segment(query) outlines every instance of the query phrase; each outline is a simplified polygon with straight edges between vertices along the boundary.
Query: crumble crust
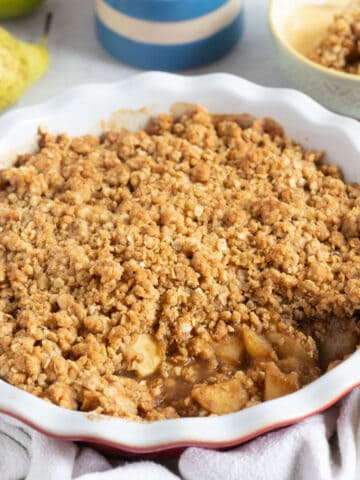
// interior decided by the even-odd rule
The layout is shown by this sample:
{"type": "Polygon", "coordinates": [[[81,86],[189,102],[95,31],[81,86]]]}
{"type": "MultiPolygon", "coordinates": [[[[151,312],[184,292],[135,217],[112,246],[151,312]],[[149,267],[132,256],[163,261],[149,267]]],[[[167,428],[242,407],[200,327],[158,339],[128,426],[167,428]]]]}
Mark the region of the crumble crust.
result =
{"type": "Polygon", "coordinates": [[[248,115],[210,115],[203,107],[196,107],[178,118],[165,114],[153,119],[144,132],[110,131],[98,138],[88,135],[76,138],[39,131],[39,152],[20,156],[14,167],[0,171],[0,376],[9,383],[63,407],[149,421],[157,419],[227,413],[297,390],[357,348],[359,331],[356,313],[360,306],[360,185],[345,183],[338,168],[323,163],[323,152],[307,150],[284,136],[283,128],[271,119],[258,120],[248,115]]]}
{"type": "Polygon", "coordinates": [[[333,22],[330,26],[325,37],[315,49],[310,53],[309,58],[314,61],[326,67],[341,71],[348,73],[360,75],[360,0],[356,0],[348,10],[334,16],[333,22]]]}

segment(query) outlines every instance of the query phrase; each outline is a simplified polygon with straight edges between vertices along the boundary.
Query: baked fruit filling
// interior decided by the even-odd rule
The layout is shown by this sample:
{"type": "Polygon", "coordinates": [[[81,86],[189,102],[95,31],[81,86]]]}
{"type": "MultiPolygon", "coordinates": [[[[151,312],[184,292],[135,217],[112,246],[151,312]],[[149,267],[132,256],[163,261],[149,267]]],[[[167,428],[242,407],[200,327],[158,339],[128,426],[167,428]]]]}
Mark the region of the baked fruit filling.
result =
{"type": "Polygon", "coordinates": [[[345,182],[338,168],[323,162],[323,152],[307,150],[285,136],[283,128],[270,118],[260,120],[248,115],[210,115],[203,107],[193,107],[179,117],[165,114],[152,119],[144,131],[110,131],[98,138],[88,135],[75,138],[40,131],[38,152],[19,156],[16,166],[0,171],[0,376],[7,382],[62,407],[146,421],[183,416],[201,416],[226,414],[297,391],[353,353],[359,343],[360,275],[360,185],[345,182]]]}

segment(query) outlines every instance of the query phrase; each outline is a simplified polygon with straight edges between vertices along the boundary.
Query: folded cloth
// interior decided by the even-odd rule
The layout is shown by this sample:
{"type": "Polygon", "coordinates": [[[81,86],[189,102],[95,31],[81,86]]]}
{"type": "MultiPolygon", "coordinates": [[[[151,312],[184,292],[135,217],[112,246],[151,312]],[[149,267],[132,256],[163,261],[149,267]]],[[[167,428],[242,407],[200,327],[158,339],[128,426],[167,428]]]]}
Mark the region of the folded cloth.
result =
{"type": "Polygon", "coordinates": [[[360,480],[360,388],[355,390],[337,405],[323,413],[316,415],[297,424],[265,435],[234,449],[222,452],[196,448],[189,448],[180,456],[178,468],[181,476],[170,471],[168,462],[158,463],[147,461],[126,462],[122,460],[107,459],[91,448],[81,448],[73,443],[48,438],[18,421],[4,415],[0,415],[0,480],[72,480],[178,480],[182,478],[186,480],[217,480],[222,478],[228,480],[360,480]]]}
{"type": "Polygon", "coordinates": [[[81,480],[176,480],[180,478],[170,472],[165,466],[147,461],[140,461],[132,463],[127,463],[123,461],[109,460],[92,449],[78,447],[75,443],[52,439],[38,432],[16,420],[4,415],[0,415],[0,480],[68,480],[72,479],[81,480]]]}
{"type": "Polygon", "coordinates": [[[195,448],[188,448],[180,458],[179,468],[185,480],[217,480],[222,478],[228,480],[353,480],[360,480],[360,389],[357,388],[336,406],[321,414],[316,415],[294,425],[265,435],[232,450],[221,452],[195,448]]]}

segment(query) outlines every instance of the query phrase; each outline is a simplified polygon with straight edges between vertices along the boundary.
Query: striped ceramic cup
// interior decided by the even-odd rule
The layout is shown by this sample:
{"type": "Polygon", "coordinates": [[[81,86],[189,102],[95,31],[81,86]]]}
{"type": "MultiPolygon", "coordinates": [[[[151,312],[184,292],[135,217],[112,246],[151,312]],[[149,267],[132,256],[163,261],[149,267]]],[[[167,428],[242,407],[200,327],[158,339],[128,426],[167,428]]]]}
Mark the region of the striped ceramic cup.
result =
{"type": "Polygon", "coordinates": [[[243,6],[244,0],[96,0],[96,27],[99,40],[106,49],[117,58],[125,62],[144,69],[169,70],[177,70],[191,68],[209,63],[223,56],[240,38],[243,28],[243,6]]]}

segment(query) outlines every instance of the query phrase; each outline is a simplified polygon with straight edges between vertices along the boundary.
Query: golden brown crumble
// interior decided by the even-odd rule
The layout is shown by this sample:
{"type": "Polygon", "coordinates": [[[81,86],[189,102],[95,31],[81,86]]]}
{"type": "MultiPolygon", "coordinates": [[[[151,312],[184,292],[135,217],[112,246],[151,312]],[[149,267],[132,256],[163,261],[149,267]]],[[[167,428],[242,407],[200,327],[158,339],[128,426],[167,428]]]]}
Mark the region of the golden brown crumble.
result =
{"type": "Polygon", "coordinates": [[[210,115],[204,108],[196,107],[179,118],[164,114],[152,120],[145,132],[111,131],[98,138],[87,135],[77,138],[40,132],[38,153],[19,156],[16,166],[0,171],[0,376],[9,383],[63,407],[143,420],[228,413],[295,391],[356,349],[359,333],[357,311],[360,307],[360,186],[343,182],[339,168],[322,163],[324,153],[306,150],[284,136],[284,130],[272,119],[257,120],[248,115],[210,115]]]}
{"type": "Polygon", "coordinates": [[[342,71],[348,73],[360,75],[360,0],[356,0],[351,3],[351,7],[345,11],[334,16],[333,22],[330,26],[324,38],[316,48],[310,53],[309,58],[314,61],[326,67],[342,71]]]}

